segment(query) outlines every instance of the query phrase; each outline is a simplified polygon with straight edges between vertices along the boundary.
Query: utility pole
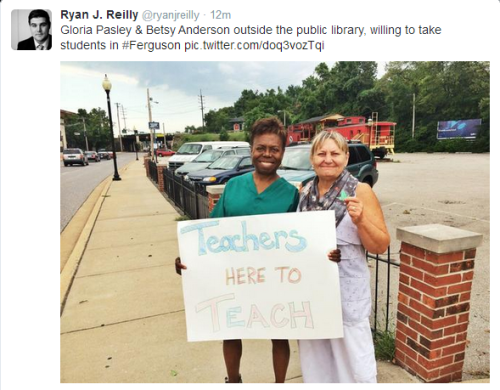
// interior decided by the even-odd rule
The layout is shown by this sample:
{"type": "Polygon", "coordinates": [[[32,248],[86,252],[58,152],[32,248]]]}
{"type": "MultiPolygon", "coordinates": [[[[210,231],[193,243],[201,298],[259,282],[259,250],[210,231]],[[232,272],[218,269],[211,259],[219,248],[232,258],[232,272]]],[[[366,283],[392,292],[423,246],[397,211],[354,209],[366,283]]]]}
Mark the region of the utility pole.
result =
{"type": "Polygon", "coordinates": [[[84,134],[86,145],[86,151],[88,151],[89,150],[88,141],[87,135],[86,128],[85,118],[82,118],[83,122],[84,130],[84,134]]]}
{"type": "Polygon", "coordinates": [[[415,93],[413,93],[413,110],[412,127],[412,138],[414,138],[415,132],[415,93]]]}
{"type": "Polygon", "coordinates": [[[203,134],[205,132],[204,123],[204,104],[203,100],[204,96],[203,97],[202,92],[200,88],[200,102],[201,106],[202,120],[202,130],[203,134]]]}
{"type": "MultiPolygon", "coordinates": [[[[147,99],[149,118],[149,123],[153,122],[152,121],[152,116],[150,100],[149,91],[149,87],[147,90],[147,99]]],[[[150,156],[152,156],[153,150],[153,133],[151,128],[148,123],[148,127],[150,127],[150,156]]]]}
{"type": "Polygon", "coordinates": [[[122,141],[121,128],[119,116],[119,109],[120,103],[115,103],[117,107],[117,116],[119,132],[120,150],[122,153],[123,151],[123,146],[122,141]]]}
{"type": "Polygon", "coordinates": [[[163,128],[164,142],[165,146],[164,144],[165,149],[167,149],[167,143],[165,129],[165,124],[163,123],[162,122],[163,128]]]}

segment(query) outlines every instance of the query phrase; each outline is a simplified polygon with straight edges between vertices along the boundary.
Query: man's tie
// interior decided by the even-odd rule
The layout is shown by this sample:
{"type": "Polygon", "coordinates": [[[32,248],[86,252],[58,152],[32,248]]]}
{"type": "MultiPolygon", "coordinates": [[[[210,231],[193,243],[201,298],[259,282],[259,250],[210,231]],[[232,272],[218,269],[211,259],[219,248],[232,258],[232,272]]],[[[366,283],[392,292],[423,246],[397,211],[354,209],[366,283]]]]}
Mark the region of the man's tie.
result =
{"type": "Polygon", "coordinates": [[[41,44],[37,46],[37,50],[44,50],[44,46],[41,44]]]}

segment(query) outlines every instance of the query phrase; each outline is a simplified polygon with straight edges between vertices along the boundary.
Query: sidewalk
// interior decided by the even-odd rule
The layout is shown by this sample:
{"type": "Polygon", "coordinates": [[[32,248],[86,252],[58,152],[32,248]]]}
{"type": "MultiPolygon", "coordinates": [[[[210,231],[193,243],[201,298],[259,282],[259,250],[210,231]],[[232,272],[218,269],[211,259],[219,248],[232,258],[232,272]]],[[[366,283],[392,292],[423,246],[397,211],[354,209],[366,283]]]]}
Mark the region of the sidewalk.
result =
{"type": "MultiPolygon", "coordinates": [[[[176,235],[177,213],[146,176],[142,160],[130,164],[120,172],[122,180],[111,184],[100,207],[87,223],[86,229],[92,229],[66,302],[61,318],[61,382],[78,383],[112,382],[167,383],[197,382],[202,383],[223,382],[225,374],[221,342],[187,343],[186,336],[181,280],[174,270],[174,260],[178,253],[176,235]]],[[[270,341],[258,341],[245,341],[241,370],[245,383],[274,382],[270,341]]],[[[388,363],[378,363],[379,383],[419,382],[400,368],[388,363]]],[[[291,341],[291,359],[286,382],[302,382],[296,341],[291,341]]]]}

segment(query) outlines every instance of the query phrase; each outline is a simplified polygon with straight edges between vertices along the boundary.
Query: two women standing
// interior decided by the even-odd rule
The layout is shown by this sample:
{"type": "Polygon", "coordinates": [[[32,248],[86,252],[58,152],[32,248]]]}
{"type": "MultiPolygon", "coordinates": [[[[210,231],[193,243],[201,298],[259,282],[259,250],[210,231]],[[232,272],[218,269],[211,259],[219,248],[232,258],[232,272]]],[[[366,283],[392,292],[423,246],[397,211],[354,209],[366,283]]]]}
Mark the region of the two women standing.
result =
{"type": "MultiPolygon", "coordinates": [[[[281,124],[275,117],[257,121],[253,126],[251,135],[252,157],[255,172],[240,176],[229,181],[220,200],[210,217],[238,216],[300,211],[334,210],[336,215],[337,247],[341,250],[342,258],[339,267],[344,333],[344,338],[328,340],[299,340],[299,349],[304,382],[376,382],[376,366],[369,319],[371,310],[370,277],[365,258],[365,249],[373,253],[383,253],[389,244],[390,240],[378,200],[369,186],[358,182],[346,169],[349,157],[347,141],[338,133],[321,132],[315,138],[312,145],[310,158],[317,177],[301,190],[300,198],[295,188],[276,174],[284,154],[286,139],[286,133],[281,124]]],[[[224,340],[223,352],[228,375],[226,382],[241,382],[239,370],[242,353],[242,340],[224,340]]],[[[287,340],[273,340],[273,363],[276,382],[284,382],[291,352],[287,340]]],[[[328,253],[329,260],[339,262],[339,250],[328,253]]],[[[178,273],[185,268],[178,258],[175,266],[178,273]]],[[[325,292],[328,293],[328,286],[324,286],[325,292]]]]}

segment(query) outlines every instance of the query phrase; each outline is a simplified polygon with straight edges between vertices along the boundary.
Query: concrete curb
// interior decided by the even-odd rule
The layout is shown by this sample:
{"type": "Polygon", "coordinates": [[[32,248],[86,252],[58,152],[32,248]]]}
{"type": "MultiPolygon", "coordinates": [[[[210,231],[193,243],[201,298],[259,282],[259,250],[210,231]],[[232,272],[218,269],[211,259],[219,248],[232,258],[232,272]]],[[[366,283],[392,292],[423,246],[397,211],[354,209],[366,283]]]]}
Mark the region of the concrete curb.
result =
{"type": "MultiPolygon", "coordinates": [[[[85,250],[87,244],[89,240],[103,202],[112,182],[112,177],[110,176],[104,180],[105,184],[103,189],[91,212],[85,225],[60,275],[60,315],[62,315],[67,297],[85,250]]],[[[118,170],[120,172],[127,169],[135,160],[133,160],[118,170]]],[[[91,197],[90,195],[87,199],[91,197]]]]}
{"type": "Polygon", "coordinates": [[[99,213],[105,198],[105,196],[109,189],[112,181],[109,177],[106,183],[78,239],[73,250],[60,275],[60,315],[62,315],[67,297],[81,260],[99,213]]]}

